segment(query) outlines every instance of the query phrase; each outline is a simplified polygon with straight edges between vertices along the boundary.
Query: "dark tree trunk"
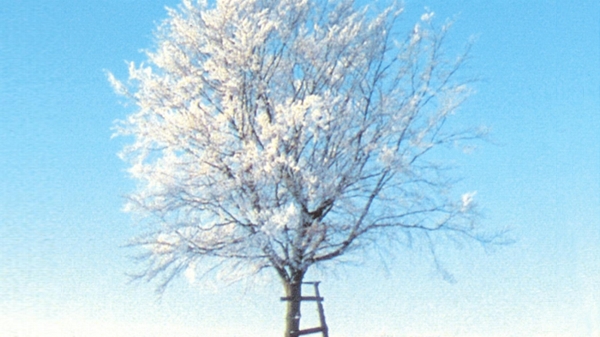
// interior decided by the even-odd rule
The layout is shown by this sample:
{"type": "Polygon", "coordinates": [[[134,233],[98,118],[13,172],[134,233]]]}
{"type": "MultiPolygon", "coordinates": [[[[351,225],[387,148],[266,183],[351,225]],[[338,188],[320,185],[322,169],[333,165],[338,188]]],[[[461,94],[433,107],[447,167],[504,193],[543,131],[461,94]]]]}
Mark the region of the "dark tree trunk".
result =
{"type": "Polygon", "coordinates": [[[302,282],[304,275],[304,271],[293,271],[289,281],[284,281],[285,292],[288,299],[287,303],[286,324],[284,337],[296,337],[300,327],[300,311],[302,291],[302,282]]]}

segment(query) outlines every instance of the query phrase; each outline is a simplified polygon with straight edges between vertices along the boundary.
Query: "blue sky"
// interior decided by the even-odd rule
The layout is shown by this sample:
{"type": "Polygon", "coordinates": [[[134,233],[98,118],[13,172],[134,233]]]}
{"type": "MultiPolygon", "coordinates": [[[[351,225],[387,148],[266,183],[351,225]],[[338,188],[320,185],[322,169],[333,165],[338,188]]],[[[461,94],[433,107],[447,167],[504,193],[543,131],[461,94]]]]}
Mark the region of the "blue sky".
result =
{"type": "MultiPolygon", "coordinates": [[[[458,282],[448,284],[437,274],[430,259],[417,251],[399,250],[396,258],[384,265],[378,262],[344,266],[324,275],[314,273],[311,277],[321,279],[327,317],[332,337],[375,336],[399,337],[436,336],[600,336],[600,5],[594,0],[564,1],[486,0],[442,1],[406,0],[407,10],[400,24],[412,25],[427,5],[439,19],[456,17],[448,47],[459,47],[471,36],[477,37],[466,73],[482,79],[473,86],[477,93],[463,106],[457,122],[491,127],[491,141],[481,143],[473,154],[452,153],[461,189],[476,190],[485,227],[510,227],[517,243],[486,252],[476,245],[439,250],[440,258],[458,282]]],[[[123,171],[127,168],[115,155],[128,140],[111,138],[111,123],[131,112],[111,90],[104,71],[126,79],[126,61],[143,61],[142,49],[152,47],[154,26],[165,16],[164,6],[176,6],[175,0],[100,0],[83,2],[74,0],[2,1],[0,8],[0,263],[0,336],[159,336],[176,330],[182,336],[281,336],[284,305],[278,301],[283,292],[278,283],[238,284],[225,287],[209,283],[192,285],[178,279],[158,302],[151,285],[127,283],[126,273],[135,269],[128,250],[120,247],[138,230],[128,215],[121,212],[122,196],[136,186],[123,171]]]]}

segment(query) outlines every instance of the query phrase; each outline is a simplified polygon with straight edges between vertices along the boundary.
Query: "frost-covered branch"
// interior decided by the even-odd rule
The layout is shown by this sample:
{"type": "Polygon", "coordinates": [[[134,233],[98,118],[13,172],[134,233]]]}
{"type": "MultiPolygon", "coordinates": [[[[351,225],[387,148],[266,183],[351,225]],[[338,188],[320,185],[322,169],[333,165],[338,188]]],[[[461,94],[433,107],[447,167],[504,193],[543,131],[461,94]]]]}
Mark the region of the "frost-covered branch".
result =
{"type": "Polygon", "coordinates": [[[367,9],[357,10],[353,1],[243,0],[220,0],[213,2],[185,0],[177,10],[169,10],[169,18],[158,28],[156,49],[148,54],[148,63],[130,66],[130,83],[124,84],[110,76],[115,89],[133,99],[138,110],[117,125],[117,134],[133,137],[133,143],[124,149],[121,156],[131,164],[130,173],[139,183],[139,188],[131,195],[126,209],[140,215],[149,226],[148,234],[133,242],[146,249],[147,279],[164,273],[167,284],[176,273],[205,264],[227,268],[237,277],[273,267],[281,278],[290,282],[298,272],[303,275],[311,265],[334,259],[354,249],[362,236],[399,231],[450,231],[475,238],[474,228],[463,225],[471,218],[470,198],[454,201],[447,180],[431,154],[437,148],[478,137],[475,133],[449,128],[446,123],[469,94],[468,87],[455,76],[466,58],[446,59],[442,49],[447,27],[436,30],[432,24],[433,13],[426,13],[405,39],[398,39],[396,21],[402,8],[394,4],[376,16],[367,9]]]}

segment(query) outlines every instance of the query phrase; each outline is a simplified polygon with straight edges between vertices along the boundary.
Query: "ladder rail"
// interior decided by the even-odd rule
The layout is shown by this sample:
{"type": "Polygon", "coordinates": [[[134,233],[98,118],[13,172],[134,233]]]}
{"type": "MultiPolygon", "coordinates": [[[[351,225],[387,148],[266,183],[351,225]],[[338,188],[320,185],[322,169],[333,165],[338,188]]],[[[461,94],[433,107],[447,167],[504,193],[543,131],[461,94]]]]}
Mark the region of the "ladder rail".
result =
{"type": "MultiPolygon", "coordinates": [[[[317,302],[317,306],[320,322],[321,323],[322,335],[324,337],[328,337],[328,328],[325,322],[324,308],[321,300],[317,302]]],[[[315,282],[314,285],[315,290],[315,294],[317,298],[321,298],[320,295],[318,287],[319,283],[320,282],[315,282]]]]}

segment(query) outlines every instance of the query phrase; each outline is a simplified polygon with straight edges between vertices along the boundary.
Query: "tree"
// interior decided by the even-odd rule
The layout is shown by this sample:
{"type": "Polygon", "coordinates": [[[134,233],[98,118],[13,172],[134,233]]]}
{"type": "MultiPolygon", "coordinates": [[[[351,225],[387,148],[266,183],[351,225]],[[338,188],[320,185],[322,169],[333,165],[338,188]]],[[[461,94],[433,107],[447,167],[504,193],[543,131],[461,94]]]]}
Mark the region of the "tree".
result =
{"type": "Polygon", "coordinates": [[[130,173],[139,183],[139,189],[129,197],[126,209],[140,215],[150,230],[133,241],[144,249],[147,265],[142,274],[148,281],[159,277],[161,290],[176,276],[188,269],[227,270],[227,274],[242,277],[273,269],[283,284],[288,301],[285,337],[299,329],[301,282],[309,268],[394,238],[399,234],[429,239],[435,235],[452,235],[482,240],[473,221],[472,194],[453,195],[443,166],[435,161],[434,150],[479,136],[476,132],[451,128],[446,123],[469,94],[467,83],[456,76],[466,53],[452,59],[445,56],[441,47],[449,24],[435,30],[431,20],[434,13],[426,12],[405,39],[397,40],[395,22],[403,10],[395,4],[378,13],[355,7],[354,1],[298,0],[218,0],[213,2],[184,0],[178,10],[169,10],[169,18],[158,28],[156,50],[148,53],[148,65],[130,65],[130,84],[123,84],[110,75],[114,88],[137,104],[137,111],[117,125],[117,134],[135,137],[121,154],[131,165],[130,173]]]}

